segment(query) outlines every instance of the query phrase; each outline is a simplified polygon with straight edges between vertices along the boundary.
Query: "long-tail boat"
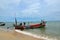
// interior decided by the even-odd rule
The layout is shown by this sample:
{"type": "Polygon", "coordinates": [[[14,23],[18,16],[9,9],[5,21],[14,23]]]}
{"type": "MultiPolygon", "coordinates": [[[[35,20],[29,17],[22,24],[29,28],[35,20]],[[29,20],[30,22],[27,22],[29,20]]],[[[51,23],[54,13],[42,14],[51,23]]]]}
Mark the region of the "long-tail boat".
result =
{"type": "Polygon", "coordinates": [[[42,28],[46,26],[46,22],[44,21],[40,22],[42,23],[35,24],[25,25],[25,21],[23,26],[21,22],[18,26],[17,23],[16,17],[15,19],[15,24],[14,25],[15,29],[21,29],[19,30],[29,29],[40,28],[42,28]]]}

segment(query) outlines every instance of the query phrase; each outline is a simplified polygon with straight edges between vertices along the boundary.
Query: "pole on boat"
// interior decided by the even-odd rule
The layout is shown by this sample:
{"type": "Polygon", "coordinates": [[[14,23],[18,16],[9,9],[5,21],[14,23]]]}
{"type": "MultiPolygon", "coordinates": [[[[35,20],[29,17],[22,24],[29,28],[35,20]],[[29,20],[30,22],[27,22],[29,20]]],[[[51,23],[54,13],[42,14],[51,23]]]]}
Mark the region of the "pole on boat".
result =
{"type": "Polygon", "coordinates": [[[15,25],[17,25],[17,19],[15,17],[15,25]]]}

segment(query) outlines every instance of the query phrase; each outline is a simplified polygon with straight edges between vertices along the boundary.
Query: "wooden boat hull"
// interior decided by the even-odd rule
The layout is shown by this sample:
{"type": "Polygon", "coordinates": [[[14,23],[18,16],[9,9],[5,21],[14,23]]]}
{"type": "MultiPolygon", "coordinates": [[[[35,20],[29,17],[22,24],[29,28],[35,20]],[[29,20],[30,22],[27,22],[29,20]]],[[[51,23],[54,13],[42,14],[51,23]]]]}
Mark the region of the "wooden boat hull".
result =
{"type": "Polygon", "coordinates": [[[45,25],[35,24],[34,25],[30,25],[30,28],[41,28],[45,27],[45,25]]]}
{"type": "Polygon", "coordinates": [[[15,26],[15,29],[21,29],[19,30],[29,29],[40,28],[46,27],[44,26],[46,25],[37,24],[33,24],[35,25],[31,25],[23,26],[25,25],[21,26],[15,26]]]}

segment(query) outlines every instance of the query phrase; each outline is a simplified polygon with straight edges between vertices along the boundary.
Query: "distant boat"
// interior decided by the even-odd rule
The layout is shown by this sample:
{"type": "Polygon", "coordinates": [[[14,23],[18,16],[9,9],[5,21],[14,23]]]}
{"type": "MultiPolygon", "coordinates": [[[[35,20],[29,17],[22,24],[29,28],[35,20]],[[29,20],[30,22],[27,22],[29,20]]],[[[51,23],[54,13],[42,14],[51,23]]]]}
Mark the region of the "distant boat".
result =
{"type": "Polygon", "coordinates": [[[19,30],[29,29],[40,28],[42,28],[46,26],[46,22],[44,21],[40,22],[42,23],[35,24],[25,25],[26,24],[25,21],[23,26],[21,22],[18,26],[17,23],[17,19],[15,17],[15,24],[14,25],[15,29],[21,29],[19,30]]]}
{"type": "Polygon", "coordinates": [[[5,26],[5,23],[4,22],[0,22],[0,26],[5,26]]]}

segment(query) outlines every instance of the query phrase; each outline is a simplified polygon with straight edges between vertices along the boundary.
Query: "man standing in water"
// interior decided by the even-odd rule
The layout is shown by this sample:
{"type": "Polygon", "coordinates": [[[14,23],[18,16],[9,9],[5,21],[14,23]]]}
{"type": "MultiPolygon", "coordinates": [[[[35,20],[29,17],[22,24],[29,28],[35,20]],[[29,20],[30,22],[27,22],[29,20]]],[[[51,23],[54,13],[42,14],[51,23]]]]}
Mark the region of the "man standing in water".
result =
{"type": "Polygon", "coordinates": [[[10,31],[8,26],[7,28],[7,32],[10,31]]]}
{"type": "Polygon", "coordinates": [[[6,28],[9,29],[9,27],[6,28]]]}

